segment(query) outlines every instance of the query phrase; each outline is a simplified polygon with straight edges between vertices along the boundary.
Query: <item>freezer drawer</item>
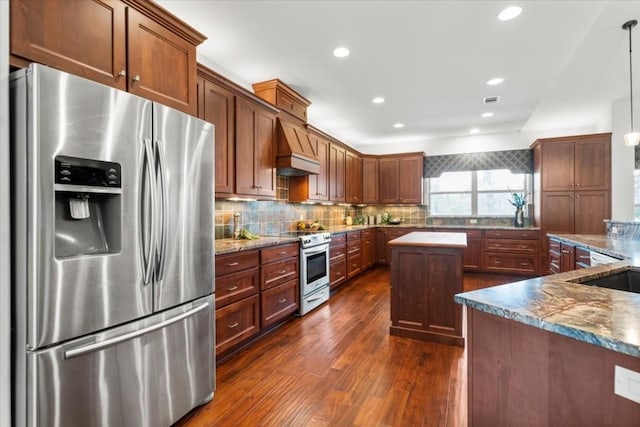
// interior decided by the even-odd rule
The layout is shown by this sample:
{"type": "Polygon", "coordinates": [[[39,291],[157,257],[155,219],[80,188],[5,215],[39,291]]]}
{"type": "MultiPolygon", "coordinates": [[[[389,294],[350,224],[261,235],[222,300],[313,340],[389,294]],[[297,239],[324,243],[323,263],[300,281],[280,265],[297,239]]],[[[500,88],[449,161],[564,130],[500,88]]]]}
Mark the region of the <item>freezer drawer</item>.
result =
{"type": "Polygon", "coordinates": [[[215,380],[214,339],[214,300],[212,295],[152,317],[102,333],[48,349],[27,354],[28,377],[27,426],[169,426],[195,407],[210,400],[213,395],[215,380]]]}

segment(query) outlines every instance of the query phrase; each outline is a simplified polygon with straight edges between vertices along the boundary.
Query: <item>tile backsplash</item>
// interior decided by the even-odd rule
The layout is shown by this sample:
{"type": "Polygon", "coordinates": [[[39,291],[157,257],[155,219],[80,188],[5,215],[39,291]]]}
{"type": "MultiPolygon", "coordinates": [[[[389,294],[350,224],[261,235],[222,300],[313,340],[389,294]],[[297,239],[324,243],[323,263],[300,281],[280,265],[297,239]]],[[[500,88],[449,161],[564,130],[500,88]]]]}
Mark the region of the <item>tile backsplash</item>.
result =
{"type": "MultiPolygon", "coordinates": [[[[402,224],[407,225],[427,224],[436,225],[470,225],[473,219],[477,220],[477,225],[501,226],[513,225],[513,218],[497,217],[486,218],[454,217],[429,217],[427,206],[402,206],[378,205],[361,207],[357,206],[352,206],[293,203],[287,202],[288,194],[288,181],[286,177],[278,176],[276,191],[277,200],[271,201],[237,202],[221,199],[217,199],[215,203],[215,233],[216,239],[233,238],[233,218],[235,213],[239,213],[239,226],[259,235],[281,235],[295,230],[296,225],[299,219],[317,221],[326,226],[334,226],[343,225],[346,216],[357,217],[364,217],[365,223],[368,216],[376,216],[387,212],[391,218],[399,218],[402,224]]],[[[525,225],[530,225],[529,218],[525,218],[525,225]]]]}

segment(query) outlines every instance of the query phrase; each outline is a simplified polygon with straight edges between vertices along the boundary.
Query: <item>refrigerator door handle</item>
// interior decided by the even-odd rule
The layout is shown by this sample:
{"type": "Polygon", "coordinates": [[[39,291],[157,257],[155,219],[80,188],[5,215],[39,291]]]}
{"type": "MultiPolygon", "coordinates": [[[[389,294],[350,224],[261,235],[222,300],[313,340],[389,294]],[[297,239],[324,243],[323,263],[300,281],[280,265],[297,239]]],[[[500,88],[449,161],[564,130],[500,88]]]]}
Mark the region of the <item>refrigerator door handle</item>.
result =
{"type": "Polygon", "coordinates": [[[64,351],[64,359],[70,359],[85,355],[89,353],[100,351],[104,349],[148,334],[157,330],[165,328],[172,324],[193,316],[209,307],[209,302],[205,302],[185,312],[154,325],[118,336],[99,342],[64,351]]]}
{"type": "MultiPolygon", "coordinates": [[[[144,285],[150,284],[153,279],[153,274],[155,257],[154,256],[156,248],[156,190],[156,177],[154,172],[155,166],[155,160],[150,139],[144,139],[145,156],[144,160],[146,163],[146,184],[150,197],[150,212],[142,207],[143,223],[143,227],[148,227],[149,232],[147,246],[146,261],[144,271],[144,285]]],[[[142,204],[144,207],[144,200],[142,204]]]]}
{"type": "Polygon", "coordinates": [[[167,217],[169,212],[168,201],[169,200],[166,169],[166,163],[164,145],[160,140],[156,141],[159,161],[159,175],[158,179],[161,199],[160,203],[161,219],[161,223],[159,257],[160,265],[159,263],[157,274],[157,280],[160,281],[163,279],[165,266],[167,246],[168,224],[169,222],[167,217]]]}

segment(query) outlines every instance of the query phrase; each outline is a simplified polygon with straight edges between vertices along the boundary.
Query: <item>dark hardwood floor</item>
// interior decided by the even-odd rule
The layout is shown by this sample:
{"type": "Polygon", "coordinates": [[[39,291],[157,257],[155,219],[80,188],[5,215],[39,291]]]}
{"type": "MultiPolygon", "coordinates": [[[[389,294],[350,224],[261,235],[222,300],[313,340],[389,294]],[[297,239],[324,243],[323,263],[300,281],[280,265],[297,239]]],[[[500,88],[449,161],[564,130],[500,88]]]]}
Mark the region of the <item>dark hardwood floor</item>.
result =
{"type": "MultiPolygon", "coordinates": [[[[213,402],[194,410],[179,422],[179,426],[455,426],[465,426],[467,405],[466,384],[466,351],[461,348],[393,336],[389,335],[390,316],[389,307],[389,269],[380,267],[367,272],[333,295],[328,303],[302,318],[298,318],[286,324],[217,368],[217,388],[213,402]]],[[[506,282],[512,279],[465,276],[465,289],[469,290],[506,282]]]]}

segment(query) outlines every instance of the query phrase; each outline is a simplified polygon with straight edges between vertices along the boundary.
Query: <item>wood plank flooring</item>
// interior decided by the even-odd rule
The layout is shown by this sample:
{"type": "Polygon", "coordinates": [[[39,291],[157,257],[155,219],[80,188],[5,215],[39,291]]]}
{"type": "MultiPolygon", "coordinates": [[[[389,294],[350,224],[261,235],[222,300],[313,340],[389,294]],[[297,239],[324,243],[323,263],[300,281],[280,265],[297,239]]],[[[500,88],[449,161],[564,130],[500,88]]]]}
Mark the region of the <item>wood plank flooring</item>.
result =
{"type": "MultiPolygon", "coordinates": [[[[466,351],[461,348],[397,337],[389,335],[390,316],[389,307],[389,268],[376,268],[364,274],[333,295],[328,303],[304,317],[293,320],[217,368],[217,388],[213,402],[194,410],[179,422],[179,426],[465,426],[467,405],[466,384],[466,351]]],[[[499,282],[487,282],[465,277],[465,289],[472,289],[499,282]]]]}

